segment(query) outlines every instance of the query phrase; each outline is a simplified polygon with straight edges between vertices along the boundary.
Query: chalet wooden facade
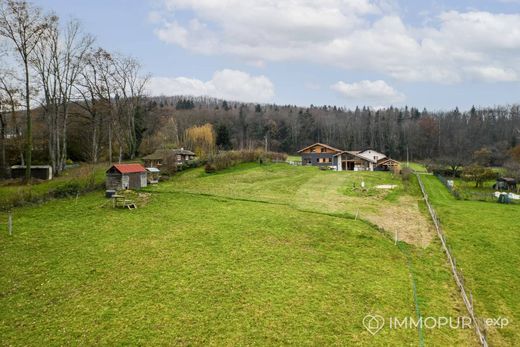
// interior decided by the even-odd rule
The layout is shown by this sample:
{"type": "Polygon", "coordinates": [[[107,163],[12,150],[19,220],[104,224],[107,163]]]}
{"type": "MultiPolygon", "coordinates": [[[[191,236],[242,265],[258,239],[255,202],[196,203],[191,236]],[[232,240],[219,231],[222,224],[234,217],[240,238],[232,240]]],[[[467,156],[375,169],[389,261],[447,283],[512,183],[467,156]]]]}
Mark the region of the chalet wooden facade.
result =
{"type": "Polygon", "coordinates": [[[363,171],[390,170],[394,171],[400,167],[400,162],[389,158],[385,155],[374,150],[369,149],[361,151],[346,151],[321,143],[316,143],[304,148],[298,152],[302,158],[302,165],[308,165],[326,167],[339,171],[363,171]]]}
{"type": "Polygon", "coordinates": [[[197,159],[194,152],[182,148],[178,149],[160,149],[149,155],[143,158],[146,168],[151,167],[160,168],[163,164],[167,157],[171,157],[175,158],[177,165],[181,165],[189,161],[197,159]]]}
{"type": "Polygon", "coordinates": [[[106,171],[106,190],[113,190],[139,189],[147,186],[147,181],[148,177],[146,169],[140,164],[116,164],[106,171]]]}

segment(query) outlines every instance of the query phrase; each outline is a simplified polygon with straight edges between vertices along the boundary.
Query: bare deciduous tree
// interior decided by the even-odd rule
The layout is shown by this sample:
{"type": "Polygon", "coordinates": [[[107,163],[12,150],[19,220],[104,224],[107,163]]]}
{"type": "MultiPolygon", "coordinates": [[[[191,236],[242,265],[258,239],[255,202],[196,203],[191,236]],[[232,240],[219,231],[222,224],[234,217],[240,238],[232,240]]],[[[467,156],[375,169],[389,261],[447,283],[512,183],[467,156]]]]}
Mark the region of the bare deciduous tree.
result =
{"type": "Polygon", "coordinates": [[[31,110],[30,87],[30,69],[29,64],[38,43],[49,27],[49,17],[43,14],[40,8],[34,6],[25,1],[8,0],[0,2],[0,35],[8,39],[13,46],[22,62],[24,75],[25,91],[26,131],[26,152],[25,159],[27,167],[26,174],[26,180],[30,180],[31,174],[32,144],[32,125],[31,110]]]}

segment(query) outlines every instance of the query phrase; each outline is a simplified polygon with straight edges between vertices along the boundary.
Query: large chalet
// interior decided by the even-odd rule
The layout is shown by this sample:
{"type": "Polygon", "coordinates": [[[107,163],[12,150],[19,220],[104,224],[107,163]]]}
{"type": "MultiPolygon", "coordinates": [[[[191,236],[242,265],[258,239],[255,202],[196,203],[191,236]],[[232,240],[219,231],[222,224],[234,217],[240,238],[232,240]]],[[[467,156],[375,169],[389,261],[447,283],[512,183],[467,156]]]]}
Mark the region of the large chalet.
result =
{"type": "Polygon", "coordinates": [[[392,170],[398,168],[401,164],[397,161],[389,158],[385,155],[374,150],[370,149],[359,151],[346,151],[321,143],[316,143],[298,151],[302,159],[302,165],[310,165],[331,168],[338,171],[357,171],[392,170]]]}

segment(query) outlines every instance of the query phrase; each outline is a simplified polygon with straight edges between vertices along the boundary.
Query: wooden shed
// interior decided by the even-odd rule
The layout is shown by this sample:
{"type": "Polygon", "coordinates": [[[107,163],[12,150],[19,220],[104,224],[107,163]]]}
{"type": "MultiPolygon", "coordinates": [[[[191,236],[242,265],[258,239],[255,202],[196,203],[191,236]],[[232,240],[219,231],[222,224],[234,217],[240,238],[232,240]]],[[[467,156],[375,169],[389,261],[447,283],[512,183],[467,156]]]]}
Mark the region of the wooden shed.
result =
{"type": "Polygon", "coordinates": [[[150,184],[155,184],[159,183],[160,170],[158,168],[152,167],[147,167],[146,170],[147,170],[148,182],[150,184]]]}
{"type": "Polygon", "coordinates": [[[116,164],[106,171],[106,189],[109,190],[136,189],[139,189],[147,186],[147,172],[145,168],[140,164],[134,163],[136,164],[116,164]]]}

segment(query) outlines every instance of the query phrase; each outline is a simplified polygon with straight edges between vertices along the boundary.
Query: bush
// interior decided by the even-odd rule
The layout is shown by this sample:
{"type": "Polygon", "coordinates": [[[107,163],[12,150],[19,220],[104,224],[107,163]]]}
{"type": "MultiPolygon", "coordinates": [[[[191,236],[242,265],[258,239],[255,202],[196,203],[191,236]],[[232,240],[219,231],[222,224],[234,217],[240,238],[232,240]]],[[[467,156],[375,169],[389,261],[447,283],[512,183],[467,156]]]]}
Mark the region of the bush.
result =
{"type": "Polygon", "coordinates": [[[60,198],[72,196],[76,196],[78,194],[82,191],[82,188],[79,182],[75,181],[71,181],[59,186],[53,191],[52,196],[56,198],[60,198]]]}
{"type": "Polygon", "coordinates": [[[401,175],[401,179],[404,181],[409,181],[412,174],[413,174],[413,170],[411,168],[407,167],[406,167],[402,169],[400,173],[401,175]]]}
{"type": "Polygon", "coordinates": [[[226,151],[220,152],[209,159],[205,167],[205,172],[210,173],[223,170],[241,163],[252,162],[257,162],[261,164],[265,162],[278,161],[284,161],[287,159],[287,155],[283,153],[271,152],[266,152],[258,150],[243,150],[241,151],[226,151]]]}

